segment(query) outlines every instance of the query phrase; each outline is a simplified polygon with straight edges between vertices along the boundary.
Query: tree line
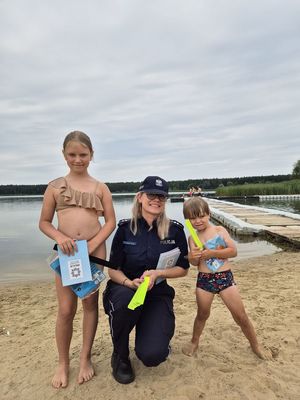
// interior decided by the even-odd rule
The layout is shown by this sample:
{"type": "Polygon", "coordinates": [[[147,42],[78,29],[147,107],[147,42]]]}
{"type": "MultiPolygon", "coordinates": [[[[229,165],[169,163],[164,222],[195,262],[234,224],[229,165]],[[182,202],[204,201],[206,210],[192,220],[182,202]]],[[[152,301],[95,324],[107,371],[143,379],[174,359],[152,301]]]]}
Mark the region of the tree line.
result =
{"type": "MultiPolygon", "coordinates": [[[[285,181],[292,179],[293,175],[289,174],[287,175],[252,176],[250,177],[220,178],[195,179],[183,180],[177,180],[169,181],[169,187],[171,191],[187,192],[189,188],[199,186],[204,191],[214,190],[220,187],[224,187],[236,185],[259,183],[273,183],[285,181]]],[[[0,185],[0,195],[43,195],[47,186],[46,184],[30,185],[15,185],[12,184],[8,185],[0,185]]],[[[140,186],[140,182],[116,182],[110,183],[108,182],[107,184],[112,193],[117,193],[136,192],[140,186]]]]}

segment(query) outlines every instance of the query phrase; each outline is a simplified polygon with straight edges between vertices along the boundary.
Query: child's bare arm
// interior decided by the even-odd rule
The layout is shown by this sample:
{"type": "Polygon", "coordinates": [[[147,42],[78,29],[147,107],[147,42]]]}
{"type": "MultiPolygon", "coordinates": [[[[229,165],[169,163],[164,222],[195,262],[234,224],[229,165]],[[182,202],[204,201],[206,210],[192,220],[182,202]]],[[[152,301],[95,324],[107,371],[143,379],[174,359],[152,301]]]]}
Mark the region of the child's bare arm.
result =
{"type": "Polygon", "coordinates": [[[198,266],[200,261],[200,258],[202,251],[200,248],[196,247],[196,246],[191,236],[188,238],[188,242],[190,251],[188,254],[188,259],[191,264],[195,266],[198,266]]]}
{"type": "Polygon", "coordinates": [[[116,222],[115,213],[112,201],[112,197],[111,193],[108,188],[106,184],[101,184],[102,192],[102,203],[104,211],[104,215],[105,223],[102,228],[93,238],[88,241],[89,254],[91,254],[98,248],[101,243],[105,241],[114,230],[116,226],[116,222]]]}
{"type": "Polygon", "coordinates": [[[211,249],[206,249],[202,251],[201,258],[202,259],[217,258],[224,259],[236,257],[237,253],[237,250],[236,245],[234,241],[230,236],[228,232],[225,228],[221,226],[216,226],[217,230],[220,235],[224,240],[226,244],[227,248],[211,249]]]}
{"type": "Polygon", "coordinates": [[[52,223],[55,211],[56,202],[54,195],[55,190],[52,186],[48,186],[45,192],[44,197],[42,209],[39,222],[39,229],[47,236],[54,240],[65,254],[73,254],[77,249],[76,242],[56,229],[52,223]]]}

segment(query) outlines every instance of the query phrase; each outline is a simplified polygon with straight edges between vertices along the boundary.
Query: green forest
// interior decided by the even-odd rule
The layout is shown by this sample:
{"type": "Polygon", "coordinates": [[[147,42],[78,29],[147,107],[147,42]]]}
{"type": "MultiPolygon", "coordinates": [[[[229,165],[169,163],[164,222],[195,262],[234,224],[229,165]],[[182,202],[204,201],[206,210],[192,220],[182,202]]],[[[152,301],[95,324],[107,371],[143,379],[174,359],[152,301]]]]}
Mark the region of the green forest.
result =
{"type": "MultiPolygon", "coordinates": [[[[220,178],[210,178],[202,179],[204,178],[184,180],[177,180],[169,181],[169,187],[171,192],[175,191],[182,192],[188,192],[189,188],[199,186],[204,191],[216,190],[218,188],[224,188],[238,185],[259,184],[268,184],[281,182],[290,180],[295,177],[290,173],[289,175],[252,176],[250,177],[220,178]]],[[[38,184],[36,185],[0,185],[0,195],[14,195],[43,195],[47,185],[45,184],[38,184]]],[[[106,182],[112,193],[117,193],[136,192],[141,182],[106,182]]]]}
{"type": "Polygon", "coordinates": [[[216,196],[227,197],[255,196],[260,195],[287,195],[300,194],[300,179],[293,179],[288,181],[268,183],[261,184],[263,183],[248,183],[243,185],[227,186],[228,187],[222,186],[218,187],[216,191],[216,196]]]}

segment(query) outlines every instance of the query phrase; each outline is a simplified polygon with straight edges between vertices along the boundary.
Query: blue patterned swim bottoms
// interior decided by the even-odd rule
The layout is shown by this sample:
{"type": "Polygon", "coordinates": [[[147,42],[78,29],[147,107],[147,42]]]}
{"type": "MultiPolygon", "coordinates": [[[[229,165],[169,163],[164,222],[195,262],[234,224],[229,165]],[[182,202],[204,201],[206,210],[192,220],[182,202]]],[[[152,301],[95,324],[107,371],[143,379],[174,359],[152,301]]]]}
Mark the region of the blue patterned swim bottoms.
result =
{"type": "Polygon", "coordinates": [[[231,270],[224,271],[213,273],[209,273],[199,272],[197,279],[197,287],[209,292],[216,294],[227,288],[236,284],[234,281],[233,275],[231,270]]]}

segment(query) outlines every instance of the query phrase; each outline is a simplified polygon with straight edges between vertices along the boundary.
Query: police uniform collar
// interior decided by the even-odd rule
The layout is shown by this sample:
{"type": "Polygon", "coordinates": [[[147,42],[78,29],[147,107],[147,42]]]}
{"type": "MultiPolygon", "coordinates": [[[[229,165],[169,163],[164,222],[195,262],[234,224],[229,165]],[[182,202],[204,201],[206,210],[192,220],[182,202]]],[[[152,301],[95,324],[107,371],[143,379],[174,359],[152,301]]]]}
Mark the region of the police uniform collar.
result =
{"type": "MultiPolygon", "coordinates": [[[[141,217],[140,220],[141,224],[149,229],[150,227],[150,226],[144,217],[141,217]]],[[[157,220],[155,219],[152,224],[152,227],[156,228],[157,226],[157,220]]]]}

